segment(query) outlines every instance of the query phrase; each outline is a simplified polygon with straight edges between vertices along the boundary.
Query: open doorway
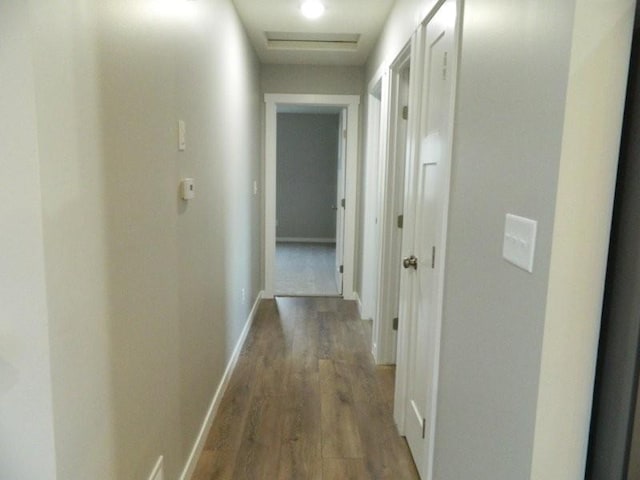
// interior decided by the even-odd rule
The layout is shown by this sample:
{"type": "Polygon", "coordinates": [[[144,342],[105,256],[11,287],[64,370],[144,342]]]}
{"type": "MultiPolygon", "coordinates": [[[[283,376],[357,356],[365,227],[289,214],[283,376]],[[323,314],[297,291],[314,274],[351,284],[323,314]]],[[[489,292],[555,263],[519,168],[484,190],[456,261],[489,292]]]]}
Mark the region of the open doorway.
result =
{"type": "MultiPolygon", "coordinates": [[[[381,153],[385,148],[387,136],[380,133],[386,132],[386,124],[382,125],[385,118],[382,105],[386,105],[386,98],[383,99],[383,90],[386,94],[386,75],[374,78],[368,89],[366,153],[364,157],[363,170],[364,182],[361,187],[364,191],[364,202],[362,206],[363,221],[361,266],[362,272],[360,299],[360,313],[362,318],[373,320],[376,316],[378,272],[379,242],[378,207],[379,200],[378,175],[381,153]]],[[[372,338],[372,352],[375,359],[377,348],[377,338],[372,338]]]]}
{"type": "Polygon", "coordinates": [[[342,243],[343,219],[341,202],[344,189],[344,176],[341,172],[344,161],[342,134],[342,108],[307,106],[293,108],[285,106],[277,114],[276,205],[275,295],[333,296],[342,295],[342,280],[340,272],[342,243]]]}
{"type": "Polygon", "coordinates": [[[391,65],[388,80],[382,84],[387,89],[383,96],[388,103],[388,113],[385,136],[388,140],[381,157],[378,171],[379,205],[378,217],[380,221],[379,242],[380,251],[376,292],[376,306],[373,327],[373,343],[376,347],[373,352],[377,364],[396,364],[397,337],[396,333],[399,321],[399,307],[403,230],[404,222],[405,172],[407,157],[410,153],[410,129],[414,126],[409,124],[409,103],[411,79],[411,62],[412,42],[409,42],[391,65]]]}
{"type": "Polygon", "coordinates": [[[265,261],[264,270],[266,299],[278,295],[341,295],[346,299],[354,299],[355,215],[358,142],[358,116],[359,96],[343,95],[266,94],[265,137],[265,219],[264,232],[265,261]],[[321,123],[329,124],[327,130],[334,129],[333,140],[312,139],[315,149],[303,145],[302,136],[313,132],[302,133],[297,128],[307,122],[317,134],[321,123]],[[318,151],[334,152],[333,159],[319,160],[318,151]],[[280,141],[283,133],[291,140],[288,147],[280,141]],[[291,177],[295,170],[302,176],[296,179],[291,177]],[[319,142],[328,143],[322,147],[319,142]]]}

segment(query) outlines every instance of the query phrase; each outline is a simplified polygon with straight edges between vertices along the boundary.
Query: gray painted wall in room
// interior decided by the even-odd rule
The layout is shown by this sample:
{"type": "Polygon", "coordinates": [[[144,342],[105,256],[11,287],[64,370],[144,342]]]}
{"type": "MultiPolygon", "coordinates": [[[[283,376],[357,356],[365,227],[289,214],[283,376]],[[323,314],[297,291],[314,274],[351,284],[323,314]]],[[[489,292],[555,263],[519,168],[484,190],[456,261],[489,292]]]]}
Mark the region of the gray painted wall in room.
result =
{"type": "Polygon", "coordinates": [[[312,238],[335,239],[335,212],[332,208],[336,203],[339,114],[279,113],[277,129],[277,198],[276,202],[278,226],[276,234],[278,238],[312,238]]]}

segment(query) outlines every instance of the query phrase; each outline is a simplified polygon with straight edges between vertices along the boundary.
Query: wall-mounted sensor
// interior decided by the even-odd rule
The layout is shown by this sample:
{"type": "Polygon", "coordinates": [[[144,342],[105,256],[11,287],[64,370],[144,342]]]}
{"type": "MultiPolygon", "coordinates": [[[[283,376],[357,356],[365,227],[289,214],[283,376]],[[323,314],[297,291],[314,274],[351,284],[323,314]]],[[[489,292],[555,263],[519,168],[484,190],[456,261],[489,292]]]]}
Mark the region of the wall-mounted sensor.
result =
{"type": "Polygon", "coordinates": [[[180,187],[181,195],[184,200],[189,200],[195,198],[195,187],[193,178],[186,178],[181,181],[180,187]]]}

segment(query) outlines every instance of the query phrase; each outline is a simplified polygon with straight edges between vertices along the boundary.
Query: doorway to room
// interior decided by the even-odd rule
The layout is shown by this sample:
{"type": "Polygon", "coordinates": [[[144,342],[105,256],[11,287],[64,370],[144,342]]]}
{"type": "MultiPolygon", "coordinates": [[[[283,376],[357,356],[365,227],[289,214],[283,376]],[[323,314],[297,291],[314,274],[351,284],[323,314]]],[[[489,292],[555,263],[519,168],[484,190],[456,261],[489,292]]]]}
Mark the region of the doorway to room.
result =
{"type": "Polygon", "coordinates": [[[379,152],[378,179],[376,186],[378,190],[379,204],[377,215],[380,230],[378,240],[379,251],[377,283],[375,287],[375,314],[373,318],[373,353],[377,363],[396,365],[397,333],[399,318],[400,282],[404,217],[405,183],[405,169],[408,156],[411,150],[411,140],[409,118],[409,106],[411,75],[411,54],[412,42],[408,43],[391,65],[388,73],[380,82],[380,87],[384,89],[384,102],[389,106],[383,130],[386,134],[384,148],[379,152]]]}
{"type": "Polygon", "coordinates": [[[343,95],[266,94],[265,137],[265,259],[264,270],[266,299],[278,295],[342,295],[346,299],[354,299],[355,215],[356,197],[358,118],[359,96],[343,95]]]}
{"type": "Polygon", "coordinates": [[[277,113],[276,169],[276,230],[275,295],[336,296],[342,294],[342,277],[340,270],[342,259],[342,246],[341,238],[344,226],[341,203],[344,196],[344,170],[343,107],[286,106],[277,113]]]}

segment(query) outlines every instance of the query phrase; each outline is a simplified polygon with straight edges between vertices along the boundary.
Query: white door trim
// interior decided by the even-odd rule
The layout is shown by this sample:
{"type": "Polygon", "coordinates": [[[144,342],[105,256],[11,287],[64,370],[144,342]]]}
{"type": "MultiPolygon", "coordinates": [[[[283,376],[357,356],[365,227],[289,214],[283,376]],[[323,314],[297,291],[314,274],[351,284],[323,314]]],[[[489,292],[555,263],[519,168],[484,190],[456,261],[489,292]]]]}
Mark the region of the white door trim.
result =
{"type": "Polygon", "coordinates": [[[357,189],[358,146],[359,111],[360,95],[278,94],[265,94],[265,175],[264,188],[265,192],[264,275],[265,298],[274,298],[274,285],[276,222],[276,143],[278,107],[286,105],[333,106],[347,108],[347,150],[345,172],[346,176],[345,203],[343,297],[350,300],[355,300],[354,286],[355,240],[357,189]]]}
{"type": "MultiPolygon", "coordinates": [[[[414,120],[420,116],[422,101],[422,71],[424,67],[422,34],[424,27],[420,25],[412,37],[410,84],[414,86],[410,93],[409,104],[417,106],[409,113],[410,121],[408,126],[410,139],[408,146],[407,165],[405,172],[405,194],[404,216],[405,220],[413,218],[413,203],[407,200],[415,193],[412,178],[419,133],[419,121],[414,120]]],[[[405,431],[405,406],[408,393],[408,370],[409,338],[410,332],[406,321],[400,321],[397,335],[396,376],[394,402],[394,418],[400,433],[404,435],[405,431]]],[[[406,284],[406,276],[401,274],[400,282],[399,319],[408,319],[411,315],[411,296],[406,284]]],[[[412,222],[405,221],[403,232],[402,253],[403,257],[409,256],[414,248],[408,247],[409,241],[414,236],[412,222]]]]}
{"type": "MultiPolygon", "coordinates": [[[[361,317],[372,320],[375,325],[377,299],[379,244],[378,207],[379,199],[378,170],[386,142],[385,108],[388,72],[380,70],[369,84],[367,103],[366,137],[365,152],[363,156],[363,170],[364,182],[360,187],[363,191],[364,202],[360,213],[364,217],[363,230],[360,234],[362,241],[361,264],[362,282],[359,294],[362,302],[361,317]]],[[[377,344],[374,334],[371,347],[374,358],[377,358],[377,344]]]]}
{"type": "MultiPolygon", "coordinates": [[[[406,136],[400,139],[402,106],[400,104],[400,79],[402,72],[410,63],[413,40],[410,40],[394,60],[386,77],[388,81],[384,83],[387,92],[382,94],[387,104],[385,111],[386,117],[384,123],[386,130],[381,134],[386,138],[385,149],[380,156],[378,175],[378,237],[379,254],[378,258],[376,294],[377,299],[373,327],[373,344],[377,346],[374,352],[374,357],[377,364],[396,364],[397,336],[392,328],[392,319],[397,313],[394,299],[400,289],[400,279],[399,270],[400,258],[398,254],[401,248],[396,239],[397,234],[396,213],[399,206],[402,211],[402,206],[397,205],[398,190],[396,184],[400,162],[404,163],[409,151],[409,146],[412,142],[412,121],[408,122],[406,128],[406,136]],[[403,142],[401,158],[398,158],[398,143],[403,142]]],[[[414,105],[409,97],[406,105],[414,105]]]]}
{"type": "Polygon", "coordinates": [[[346,109],[342,109],[339,119],[339,128],[337,172],[337,183],[335,203],[336,209],[336,219],[335,268],[334,272],[336,284],[338,287],[338,293],[342,296],[343,288],[343,274],[341,266],[344,266],[344,239],[345,209],[342,205],[342,200],[346,198],[346,185],[345,180],[346,154],[347,138],[346,140],[347,126],[347,116],[346,109]]]}

